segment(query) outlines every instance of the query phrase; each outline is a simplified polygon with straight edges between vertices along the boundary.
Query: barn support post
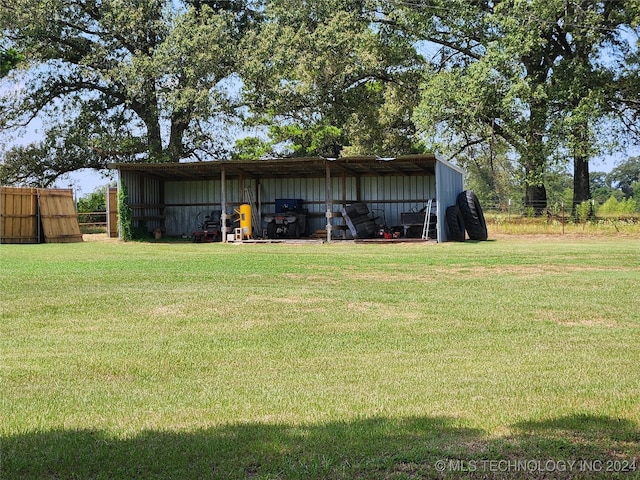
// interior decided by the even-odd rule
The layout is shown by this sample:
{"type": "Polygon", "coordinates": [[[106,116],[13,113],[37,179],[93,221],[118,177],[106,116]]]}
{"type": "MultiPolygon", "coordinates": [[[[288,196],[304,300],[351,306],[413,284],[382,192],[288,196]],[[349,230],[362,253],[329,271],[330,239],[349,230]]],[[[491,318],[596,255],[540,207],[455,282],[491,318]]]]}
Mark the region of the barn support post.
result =
{"type": "Polygon", "coordinates": [[[328,161],[326,161],[326,215],[326,221],[327,219],[326,228],[327,242],[330,243],[332,234],[332,225],[331,220],[332,214],[333,198],[331,182],[331,172],[330,167],[328,161]]]}
{"type": "Polygon", "coordinates": [[[226,174],[225,169],[226,168],[222,167],[221,172],[221,220],[222,242],[227,244],[227,224],[226,201],[226,174]]]}
{"type": "Polygon", "coordinates": [[[258,235],[263,238],[262,225],[263,225],[262,218],[262,207],[261,186],[261,182],[260,178],[256,178],[256,191],[255,196],[257,199],[257,211],[258,217],[256,223],[258,227],[258,235]]]}

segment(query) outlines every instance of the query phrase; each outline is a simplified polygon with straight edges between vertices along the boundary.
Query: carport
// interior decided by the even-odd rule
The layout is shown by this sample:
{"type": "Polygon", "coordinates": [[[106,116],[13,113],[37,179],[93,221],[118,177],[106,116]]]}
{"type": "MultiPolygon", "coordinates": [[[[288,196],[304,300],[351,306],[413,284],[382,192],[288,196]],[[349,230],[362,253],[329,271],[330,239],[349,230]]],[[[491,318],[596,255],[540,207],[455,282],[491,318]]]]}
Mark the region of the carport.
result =
{"type": "Polygon", "coordinates": [[[405,214],[418,212],[425,209],[430,199],[435,213],[435,239],[442,242],[448,239],[445,217],[446,206],[455,204],[457,195],[463,190],[464,172],[459,168],[432,155],[412,155],[392,158],[372,156],[329,158],[283,158],[249,161],[234,161],[228,160],[181,163],[129,163],[113,164],[109,167],[118,170],[119,185],[126,184],[134,226],[143,226],[150,231],[160,229],[166,236],[188,235],[194,228],[195,218],[206,210],[221,209],[224,215],[232,215],[240,204],[252,202],[259,220],[264,214],[273,213],[278,199],[303,199],[311,231],[326,230],[327,240],[334,238],[335,230],[345,230],[345,223],[342,213],[344,207],[356,203],[365,203],[372,213],[389,225],[401,225],[405,214]]]}

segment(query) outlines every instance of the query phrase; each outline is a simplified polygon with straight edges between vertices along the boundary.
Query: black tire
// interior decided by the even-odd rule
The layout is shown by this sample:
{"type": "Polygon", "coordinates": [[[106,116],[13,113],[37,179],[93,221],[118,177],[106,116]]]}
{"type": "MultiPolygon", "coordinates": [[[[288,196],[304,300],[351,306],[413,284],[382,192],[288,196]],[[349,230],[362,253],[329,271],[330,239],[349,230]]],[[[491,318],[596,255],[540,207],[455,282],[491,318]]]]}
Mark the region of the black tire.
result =
{"type": "Polygon", "coordinates": [[[465,241],[465,225],[463,216],[461,211],[458,205],[452,205],[446,208],[446,218],[448,229],[449,227],[450,240],[454,241],[461,242],[465,241]]]}
{"type": "Polygon", "coordinates": [[[276,237],[277,228],[275,220],[268,223],[266,228],[267,238],[271,239],[275,239],[276,237]]]}
{"type": "Polygon", "coordinates": [[[300,237],[297,223],[293,222],[295,223],[292,223],[288,224],[287,228],[288,238],[292,239],[296,239],[300,237]]]}
{"type": "Polygon", "coordinates": [[[487,240],[488,234],[485,220],[481,206],[477,197],[473,191],[467,190],[460,193],[457,198],[457,205],[461,210],[464,221],[465,228],[470,239],[481,241],[487,240]]]}

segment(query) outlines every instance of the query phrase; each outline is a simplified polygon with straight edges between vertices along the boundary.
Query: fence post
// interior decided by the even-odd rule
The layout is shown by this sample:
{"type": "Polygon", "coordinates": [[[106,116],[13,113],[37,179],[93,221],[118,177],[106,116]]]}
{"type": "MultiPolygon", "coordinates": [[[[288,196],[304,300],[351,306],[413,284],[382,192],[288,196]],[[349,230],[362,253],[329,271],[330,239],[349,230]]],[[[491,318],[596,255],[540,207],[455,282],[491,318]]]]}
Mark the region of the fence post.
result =
{"type": "Polygon", "coordinates": [[[106,210],[107,212],[106,218],[107,224],[107,233],[109,238],[118,238],[118,224],[117,211],[118,195],[116,187],[109,187],[106,189],[107,201],[107,206],[106,210]]]}

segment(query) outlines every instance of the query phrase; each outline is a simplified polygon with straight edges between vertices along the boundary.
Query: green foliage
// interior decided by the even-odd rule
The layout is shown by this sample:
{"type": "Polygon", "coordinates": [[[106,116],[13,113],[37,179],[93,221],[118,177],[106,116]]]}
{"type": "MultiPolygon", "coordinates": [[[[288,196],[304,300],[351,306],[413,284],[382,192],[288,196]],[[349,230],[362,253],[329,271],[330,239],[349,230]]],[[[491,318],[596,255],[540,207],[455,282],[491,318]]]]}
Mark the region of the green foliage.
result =
{"type": "Polygon", "coordinates": [[[567,208],[571,209],[573,194],[573,177],[564,168],[554,169],[549,168],[544,177],[544,181],[546,188],[549,204],[560,204],[564,203],[567,208]]]}
{"type": "MultiPolygon", "coordinates": [[[[0,129],[19,136],[35,117],[43,121],[44,137],[38,144],[12,147],[0,159],[0,183],[48,186],[64,173],[83,168],[104,168],[109,162],[201,160],[228,156],[239,126],[249,130],[262,126],[266,139],[240,139],[231,151],[233,158],[260,158],[271,155],[326,156],[373,154],[388,156],[431,150],[468,168],[474,189],[498,205],[513,196],[523,196],[539,215],[546,203],[560,198],[548,174],[571,159],[576,166],[574,199],[589,198],[586,179],[588,160],[621,139],[613,131],[640,137],[637,118],[639,54],[621,31],[639,32],[637,2],[579,2],[571,0],[478,2],[439,0],[414,4],[405,2],[326,0],[136,0],[16,0],[0,10],[0,25],[15,48],[2,51],[2,73],[22,59],[25,69],[10,71],[8,78],[17,88],[0,89],[0,129]],[[604,121],[613,128],[595,130],[604,121]]],[[[630,198],[634,178],[611,180],[630,198]]],[[[610,196],[599,190],[599,199],[610,196]]]]}
{"type": "Polygon", "coordinates": [[[0,78],[5,76],[14,68],[20,63],[24,61],[25,59],[24,55],[20,54],[16,49],[11,48],[6,50],[0,48],[0,78]]]}
{"type": "MultiPolygon", "coordinates": [[[[102,222],[106,221],[106,214],[102,213],[98,215],[91,215],[87,213],[96,212],[106,212],[106,198],[107,186],[98,187],[95,191],[78,199],[77,202],[78,219],[80,223],[85,223],[102,222]]],[[[85,231],[84,233],[89,233],[85,231]]]]}
{"type": "Polygon", "coordinates": [[[286,153],[298,156],[320,155],[333,157],[352,154],[398,154],[411,152],[413,147],[412,135],[415,130],[410,116],[418,98],[417,86],[422,63],[413,46],[400,36],[386,30],[373,28],[371,19],[359,3],[329,0],[311,2],[269,1],[266,10],[267,21],[245,38],[243,47],[253,52],[241,71],[244,82],[244,94],[250,109],[250,118],[253,125],[267,125],[274,149],[280,147],[286,153]]]}
{"type": "Polygon", "coordinates": [[[631,188],[633,192],[633,197],[632,197],[640,206],[640,182],[634,182],[631,184],[631,188]]]}
{"type": "Polygon", "coordinates": [[[608,200],[597,209],[598,216],[621,216],[638,213],[639,210],[640,212],[639,205],[634,198],[630,198],[619,200],[614,196],[611,196],[608,200]]]}
{"type": "Polygon", "coordinates": [[[593,218],[595,214],[594,207],[591,201],[585,201],[577,205],[575,209],[575,216],[577,221],[581,222],[585,222],[593,218]]]}
{"type": "Polygon", "coordinates": [[[118,221],[119,237],[125,241],[129,241],[133,239],[132,211],[128,202],[128,194],[126,185],[124,181],[121,181],[118,188],[118,204],[117,208],[118,212],[118,221]]]}
{"type": "Polygon", "coordinates": [[[613,187],[620,189],[624,194],[626,198],[631,198],[638,192],[633,188],[638,186],[637,185],[640,180],[640,157],[629,157],[627,160],[620,163],[606,176],[606,181],[613,187]]]}
{"type": "MultiPolygon", "coordinates": [[[[598,54],[604,49],[612,56],[614,51],[624,57],[625,43],[617,41],[616,31],[627,26],[629,20],[624,2],[609,5],[603,11],[597,3],[555,1],[541,2],[510,0],[502,2],[435,2],[420,10],[407,5],[405,10],[407,26],[417,37],[441,47],[432,58],[432,72],[426,75],[422,84],[422,100],[413,117],[427,143],[447,157],[456,158],[464,151],[470,157],[478,145],[496,144],[496,138],[509,149],[509,156],[517,159],[522,169],[521,181],[526,190],[526,201],[538,211],[547,201],[544,185],[546,171],[567,159],[583,161],[598,153],[603,142],[602,132],[595,138],[594,125],[609,114],[613,102],[606,97],[623,87],[614,80],[614,73],[621,69],[616,62],[604,64],[598,54]]],[[[478,162],[487,162],[490,156],[476,156],[478,162]]],[[[619,107],[616,112],[627,111],[626,107],[619,107]]],[[[588,197],[588,191],[579,194],[588,197]]],[[[581,169],[576,174],[585,175],[581,169]]]]}
{"type": "Polygon", "coordinates": [[[247,137],[242,139],[238,139],[235,144],[232,154],[232,159],[245,160],[258,160],[266,157],[271,154],[273,145],[272,142],[256,137],[247,137]]]}
{"type": "Polygon", "coordinates": [[[106,211],[106,186],[101,186],[103,187],[99,187],[91,193],[78,199],[77,204],[77,209],[79,213],[86,212],[91,212],[106,211]]]}
{"type": "Polygon", "coordinates": [[[17,89],[1,89],[0,94],[0,130],[18,133],[37,116],[44,125],[44,139],[40,144],[15,148],[5,154],[3,181],[47,185],[64,173],[82,168],[103,168],[110,162],[144,161],[159,162],[219,155],[223,150],[225,129],[235,121],[230,80],[237,68],[239,37],[249,25],[240,26],[239,12],[225,10],[225,5],[192,7],[172,0],[142,0],[126,3],[119,0],[83,1],[15,0],[11,9],[0,8],[0,24],[29,60],[28,66],[16,78],[17,89]]]}

